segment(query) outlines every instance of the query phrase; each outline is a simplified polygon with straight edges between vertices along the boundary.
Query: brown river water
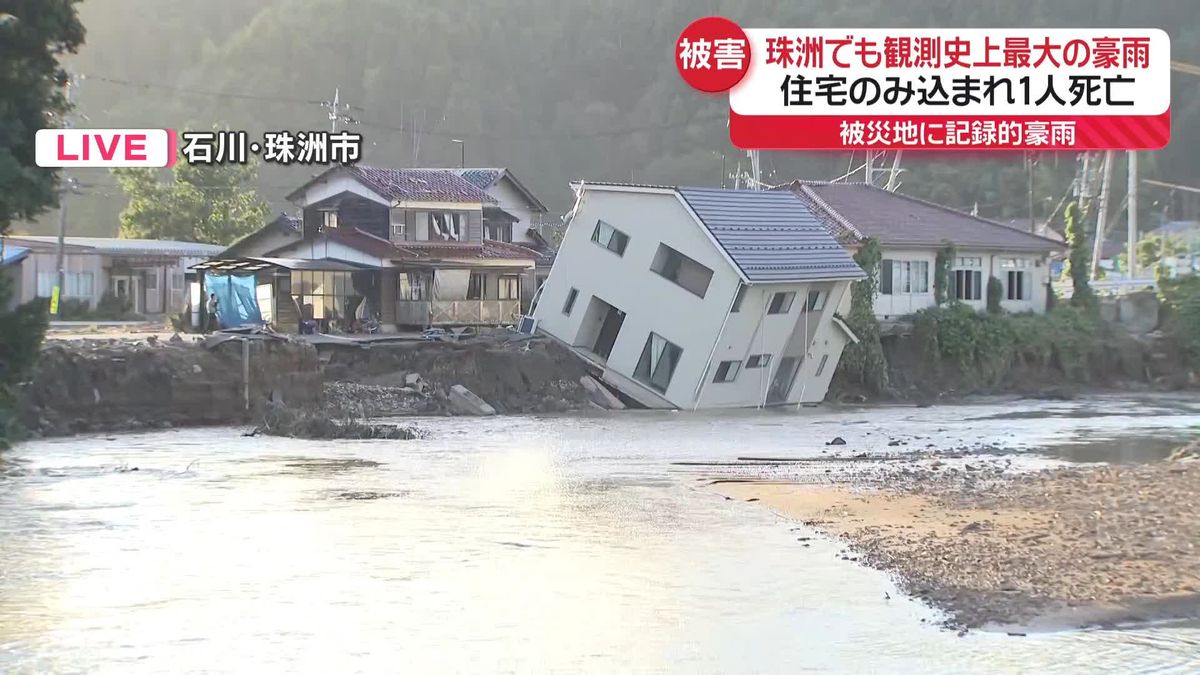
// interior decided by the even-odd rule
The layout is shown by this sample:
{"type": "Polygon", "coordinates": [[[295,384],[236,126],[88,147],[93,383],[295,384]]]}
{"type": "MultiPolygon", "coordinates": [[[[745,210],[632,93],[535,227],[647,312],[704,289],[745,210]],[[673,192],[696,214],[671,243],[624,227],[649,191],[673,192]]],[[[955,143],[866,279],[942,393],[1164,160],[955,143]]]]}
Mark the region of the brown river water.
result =
{"type": "Polygon", "coordinates": [[[1200,626],[1188,624],[1011,636],[977,631],[961,636],[938,627],[939,613],[899,594],[887,575],[839,558],[840,544],[819,538],[804,548],[791,524],[752,504],[731,502],[699,487],[704,468],[671,463],[733,460],[739,456],[815,456],[835,434],[866,452],[886,450],[889,438],[923,437],[918,447],[994,444],[1030,461],[1138,461],[1158,457],[1200,422],[1200,400],[1108,397],[1067,402],[997,401],[928,408],[815,409],[717,414],[627,413],[590,416],[415,420],[429,435],[423,440],[325,442],[243,437],[240,429],[214,428],[34,441],[0,456],[0,672],[780,672],[1195,672],[1200,669],[1200,626]]]}

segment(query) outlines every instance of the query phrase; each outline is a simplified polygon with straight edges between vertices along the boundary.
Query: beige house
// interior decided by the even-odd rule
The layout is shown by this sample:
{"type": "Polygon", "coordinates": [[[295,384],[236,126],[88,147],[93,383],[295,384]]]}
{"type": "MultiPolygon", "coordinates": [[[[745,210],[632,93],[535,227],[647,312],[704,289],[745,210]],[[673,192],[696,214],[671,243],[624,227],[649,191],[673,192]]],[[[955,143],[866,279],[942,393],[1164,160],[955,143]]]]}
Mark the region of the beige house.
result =
{"type": "MultiPolygon", "coordinates": [[[[171,314],[183,310],[187,301],[186,273],[189,267],[221,251],[223,246],[179,241],[86,237],[64,237],[64,285],[61,298],[85,302],[94,308],[107,293],[122,299],[133,313],[149,315],[171,314]]],[[[20,302],[50,297],[57,280],[57,256],[58,238],[53,236],[18,235],[4,237],[4,245],[29,249],[29,256],[22,262],[20,302]]]]}

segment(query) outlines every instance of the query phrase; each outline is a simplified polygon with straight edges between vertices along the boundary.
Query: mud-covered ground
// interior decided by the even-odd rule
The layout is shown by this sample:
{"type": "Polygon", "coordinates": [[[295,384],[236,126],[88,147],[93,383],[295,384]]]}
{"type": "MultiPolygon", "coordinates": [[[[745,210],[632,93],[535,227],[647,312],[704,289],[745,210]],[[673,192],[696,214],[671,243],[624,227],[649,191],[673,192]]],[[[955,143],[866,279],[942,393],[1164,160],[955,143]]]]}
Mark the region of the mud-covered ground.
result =
{"type": "Polygon", "coordinates": [[[1018,469],[1012,460],[959,452],[940,455],[875,457],[817,461],[764,469],[764,479],[719,479],[712,487],[729,498],[758,501],[777,512],[846,541],[846,557],[894,573],[905,590],[946,611],[951,627],[998,627],[1019,631],[1200,617],[1200,462],[1193,457],[1139,464],[1060,467],[1031,471],[1026,465],[1018,469]]]}

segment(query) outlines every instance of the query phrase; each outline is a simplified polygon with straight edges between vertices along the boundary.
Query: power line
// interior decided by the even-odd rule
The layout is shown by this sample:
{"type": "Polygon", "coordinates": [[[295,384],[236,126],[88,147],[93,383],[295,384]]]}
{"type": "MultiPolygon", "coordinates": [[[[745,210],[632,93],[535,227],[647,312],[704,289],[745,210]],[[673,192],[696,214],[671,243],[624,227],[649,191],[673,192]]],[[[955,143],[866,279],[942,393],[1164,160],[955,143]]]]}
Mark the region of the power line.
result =
{"type": "Polygon", "coordinates": [[[322,105],[324,101],[316,99],[305,99],[277,96],[268,96],[239,92],[235,92],[208,90],[153,83],[139,82],[94,75],[88,75],[83,79],[96,80],[116,85],[142,89],[158,89],[177,93],[270,102],[297,104],[311,104],[322,105]]]}

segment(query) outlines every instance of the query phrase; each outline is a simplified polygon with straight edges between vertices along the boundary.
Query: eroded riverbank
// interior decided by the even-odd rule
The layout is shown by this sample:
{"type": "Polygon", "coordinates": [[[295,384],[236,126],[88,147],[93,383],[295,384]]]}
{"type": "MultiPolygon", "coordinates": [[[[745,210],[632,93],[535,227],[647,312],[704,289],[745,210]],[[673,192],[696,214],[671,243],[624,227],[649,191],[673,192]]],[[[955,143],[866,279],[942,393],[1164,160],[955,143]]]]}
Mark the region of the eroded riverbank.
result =
{"type": "Polygon", "coordinates": [[[968,456],[942,460],[936,455],[923,457],[863,458],[847,462],[807,463],[781,471],[775,466],[768,481],[719,479],[711,487],[727,497],[758,502],[774,511],[846,542],[854,552],[847,556],[894,574],[904,590],[947,612],[950,626],[969,628],[983,627],[1017,632],[1200,618],[1200,460],[1186,459],[1120,466],[1095,465],[1051,468],[1034,471],[1009,459],[968,456]]]}

